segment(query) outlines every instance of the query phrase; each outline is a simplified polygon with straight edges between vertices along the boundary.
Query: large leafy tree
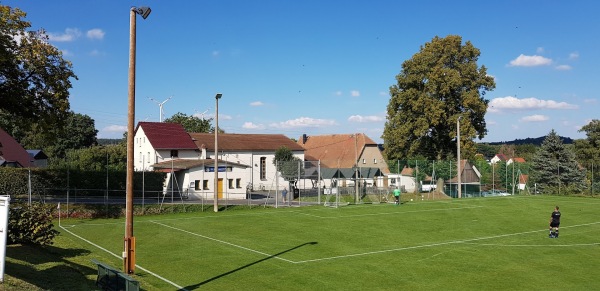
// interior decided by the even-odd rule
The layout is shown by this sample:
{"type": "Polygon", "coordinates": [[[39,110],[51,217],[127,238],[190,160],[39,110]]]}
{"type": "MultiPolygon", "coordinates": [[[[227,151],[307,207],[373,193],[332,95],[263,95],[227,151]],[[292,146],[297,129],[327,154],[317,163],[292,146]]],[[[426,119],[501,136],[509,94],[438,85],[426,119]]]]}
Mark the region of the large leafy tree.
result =
{"type": "Polygon", "coordinates": [[[475,153],[474,138],[483,138],[487,132],[484,116],[487,110],[488,100],[484,99],[485,92],[495,89],[495,81],[488,74],[485,66],[478,67],[477,62],[480,51],[469,42],[463,44],[461,36],[451,35],[444,38],[436,37],[426,44],[410,59],[403,63],[401,72],[396,77],[397,83],[389,88],[391,97],[387,109],[387,119],[382,137],[384,142],[387,160],[402,159],[417,155],[437,160],[455,157],[456,150],[457,120],[461,117],[460,126],[461,148],[465,157],[472,157],[475,153]]]}
{"type": "Polygon", "coordinates": [[[575,158],[575,154],[563,144],[561,139],[553,129],[546,137],[541,146],[533,157],[532,162],[531,177],[534,183],[537,183],[537,187],[542,193],[551,194],[580,193],[585,190],[585,171],[580,168],[575,158]]]}
{"type": "Polygon", "coordinates": [[[38,125],[48,128],[64,120],[69,111],[69,94],[68,90],[72,87],[70,78],[77,78],[72,69],[72,64],[63,58],[62,52],[48,42],[48,38],[44,30],[29,31],[31,24],[25,20],[26,13],[16,8],[0,5],[0,111],[23,124],[34,119],[38,125]]]}
{"type": "Polygon", "coordinates": [[[299,167],[300,159],[294,156],[292,151],[288,147],[282,146],[275,151],[275,155],[273,163],[286,181],[293,181],[297,180],[299,172],[302,175],[302,166],[299,167]],[[300,172],[298,171],[300,167],[300,172]]]}
{"type": "MultiPolygon", "coordinates": [[[[589,169],[593,169],[593,171],[588,171],[589,178],[593,181],[600,181],[600,159],[600,120],[594,119],[588,124],[584,126],[580,129],[580,132],[585,132],[587,137],[586,139],[575,140],[574,145],[577,158],[582,165],[589,169]]],[[[595,190],[600,187],[594,186],[595,190]]]]}
{"type": "Polygon", "coordinates": [[[212,118],[206,119],[200,118],[193,116],[189,116],[183,113],[179,112],[168,118],[164,122],[176,123],[181,124],[187,132],[200,133],[205,133],[214,132],[214,128],[211,124],[212,118]]]}

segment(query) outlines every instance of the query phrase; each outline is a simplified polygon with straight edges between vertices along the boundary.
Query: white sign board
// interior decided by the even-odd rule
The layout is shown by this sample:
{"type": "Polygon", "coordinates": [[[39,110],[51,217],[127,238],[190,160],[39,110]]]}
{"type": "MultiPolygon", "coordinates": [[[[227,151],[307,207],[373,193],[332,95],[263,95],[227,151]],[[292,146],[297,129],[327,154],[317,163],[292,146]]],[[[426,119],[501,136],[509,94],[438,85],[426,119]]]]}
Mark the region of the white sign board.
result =
{"type": "Polygon", "coordinates": [[[7,237],[8,231],[8,222],[9,212],[10,196],[0,196],[0,282],[4,282],[5,265],[6,253],[7,237]]]}

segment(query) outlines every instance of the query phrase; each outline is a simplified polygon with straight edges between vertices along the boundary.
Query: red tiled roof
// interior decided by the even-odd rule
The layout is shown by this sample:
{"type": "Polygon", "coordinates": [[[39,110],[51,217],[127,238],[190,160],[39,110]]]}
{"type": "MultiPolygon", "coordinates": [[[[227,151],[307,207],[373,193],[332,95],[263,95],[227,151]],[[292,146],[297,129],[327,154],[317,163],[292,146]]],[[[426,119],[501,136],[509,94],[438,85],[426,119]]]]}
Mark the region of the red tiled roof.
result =
{"type": "Polygon", "coordinates": [[[175,150],[184,149],[198,149],[190,137],[190,136],[185,130],[182,125],[176,123],[154,122],[139,122],[136,131],[141,127],[154,149],[171,149],[175,150]]]}
{"type": "MultiPolygon", "coordinates": [[[[275,151],[281,147],[284,146],[293,151],[305,151],[302,147],[289,138],[282,134],[242,134],[220,133],[218,136],[218,146],[219,150],[228,151],[275,151]]],[[[205,147],[207,151],[214,150],[214,133],[189,133],[197,148],[205,147]]]]}
{"type": "Polygon", "coordinates": [[[322,167],[329,168],[352,168],[356,162],[357,156],[359,156],[366,145],[373,146],[378,146],[375,142],[364,134],[358,133],[355,139],[355,134],[338,134],[328,135],[308,136],[305,142],[302,136],[297,143],[305,149],[305,160],[320,160],[322,167]]]}
{"type": "Polygon", "coordinates": [[[18,163],[22,167],[31,167],[31,159],[29,153],[11,136],[0,127],[0,158],[10,163],[14,162],[18,163]]]}
{"type": "Polygon", "coordinates": [[[513,161],[517,163],[525,163],[525,159],[520,157],[515,157],[514,159],[513,157],[513,161]]]}

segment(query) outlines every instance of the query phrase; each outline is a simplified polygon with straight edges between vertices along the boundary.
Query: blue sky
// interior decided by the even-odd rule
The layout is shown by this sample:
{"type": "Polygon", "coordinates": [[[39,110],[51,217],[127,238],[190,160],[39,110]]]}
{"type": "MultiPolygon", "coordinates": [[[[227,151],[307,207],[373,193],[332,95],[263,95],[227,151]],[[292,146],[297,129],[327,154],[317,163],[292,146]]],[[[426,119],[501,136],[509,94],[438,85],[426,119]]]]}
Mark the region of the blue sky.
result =
{"type": "Polygon", "coordinates": [[[64,1],[0,0],[1,4],[19,8],[25,12],[34,29],[45,28],[53,45],[63,51],[65,58],[71,61],[78,80],[74,80],[70,98],[72,111],[93,117],[101,138],[119,138],[126,129],[127,117],[129,38],[129,11],[131,6],[150,6],[153,13],[145,20],[137,16],[136,121],[160,121],[158,103],[172,97],[163,107],[165,118],[179,112],[214,118],[216,93],[224,94],[219,103],[219,126],[229,133],[275,133],[298,139],[303,134],[311,135],[361,132],[381,143],[390,88],[403,63],[435,36],[459,35],[482,51],[478,63],[485,66],[496,81],[497,88],[485,95],[491,104],[486,115],[488,134],[482,141],[492,142],[543,136],[553,129],[561,136],[584,138],[586,134],[578,132],[580,127],[599,117],[600,45],[598,13],[600,6],[598,1],[409,1],[294,0],[148,1],[64,1]]]}

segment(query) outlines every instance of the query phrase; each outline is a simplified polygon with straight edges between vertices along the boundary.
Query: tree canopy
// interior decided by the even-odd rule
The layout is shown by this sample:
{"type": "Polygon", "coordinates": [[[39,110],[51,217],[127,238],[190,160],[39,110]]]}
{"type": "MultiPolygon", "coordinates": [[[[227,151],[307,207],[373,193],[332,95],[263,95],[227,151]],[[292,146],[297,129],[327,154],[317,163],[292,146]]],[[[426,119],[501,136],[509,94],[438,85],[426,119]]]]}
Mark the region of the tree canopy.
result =
{"type": "Polygon", "coordinates": [[[203,119],[193,116],[189,116],[183,113],[179,112],[168,118],[163,122],[168,122],[181,124],[187,132],[198,133],[205,133],[214,132],[214,128],[211,124],[212,118],[207,119],[203,119]]]}
{"type": "Polygon", "coordinates": [[[413,156],[420,155],[430,159],[443,159],[456,157],[457,120],[461,117],[460,126],[461,149],[466,157],[472,157],[475,153],[475,146],[474,138],[483,138],[487,133],[486,123],[484,117],[489,101],[484,98],[486,92],[495,89],[495,81],[488,74],[485,66],[478,67],[477,62],[480,51],[469,42],[463,44],[461,36],[451,35],[444,38],[436,37],[421,47],[419,52],[403,63],[401,72],[396,77],[397,83],[389,88],[391,97],[387,109],[387,118],[383,134],[386,155],[388,160],[403,159],[413,156]]]}
{"type": "Polygon", "coordinates": [[[0,111],[17,119],[36,120],[39,125],[49,126],[63,120],[69,111],[69,90],[72,86],[71,78],[78,79],[72,70],[72,64],[63,58],[62,52],[48,42],[48,37],[44,30],[28,31],[31,26],[30,22],[24,20],[26,13],[16,8],[0,5],[0,111]],[[42,120],[46,122],[38,122],[42,120]]]}

